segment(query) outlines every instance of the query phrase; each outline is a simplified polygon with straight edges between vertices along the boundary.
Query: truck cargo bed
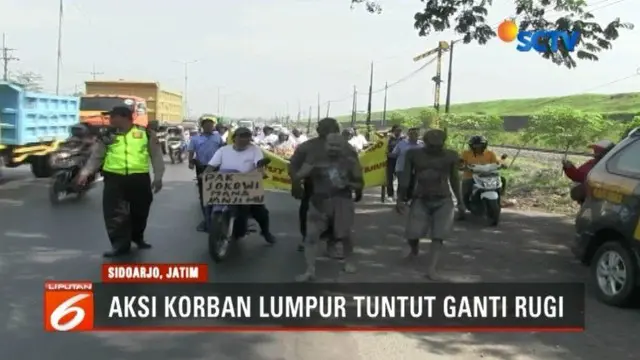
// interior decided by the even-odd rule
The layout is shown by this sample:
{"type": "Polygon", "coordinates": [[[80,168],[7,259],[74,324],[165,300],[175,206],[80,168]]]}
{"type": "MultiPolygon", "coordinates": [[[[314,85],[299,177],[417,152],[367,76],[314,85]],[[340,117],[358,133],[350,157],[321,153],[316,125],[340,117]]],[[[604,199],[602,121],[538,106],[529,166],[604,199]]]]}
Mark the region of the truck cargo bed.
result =
{"type": "Polygon", "coordinates": [[[49,141],[66,139],[69,135],[69,130],[71,126],[79,123],[79,98],[75,97],[53,95],[24,91],[23,87],[0,81],[0,144],[16,146],[49,141]]]}

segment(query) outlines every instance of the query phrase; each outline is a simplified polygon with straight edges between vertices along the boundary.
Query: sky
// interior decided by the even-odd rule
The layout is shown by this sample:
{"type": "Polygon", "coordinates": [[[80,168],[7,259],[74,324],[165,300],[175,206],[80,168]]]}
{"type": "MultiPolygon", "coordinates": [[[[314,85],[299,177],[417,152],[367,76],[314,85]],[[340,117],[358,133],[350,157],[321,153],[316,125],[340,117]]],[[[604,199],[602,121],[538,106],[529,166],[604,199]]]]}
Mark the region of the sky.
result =
{"type": "MultiPolygon", "coordinates": [[[[189,114],[196,117],[203,113],[218,113],[233,117],[251,117],[296,116],[300,107],[304,119],[311,108],[315,118],[319,93],[322,117],[326,114],[328,101],[330,116],[351,114],[353,86],[358,88],[358,110],[366,110],[370,62],[374,62],[374,91],[405,77],[424,64],[412,60],[414,56],[436,47],[439,41],[457,39],[453,32],[436,33],[420,38],[413,26],[413,16],[423,6],[419,0],[382,0],[383,14],[369,14],[362,8],[351,9],[349,0],[193,0],[171,1],[132,0],[64,0],[62,51],[61,92],[69,94],[81,89],[95,67],[98,80],[117,80],[158,81],[164,89],[187,93],[189,114]],[[185,87],[185,62],[194,62],[187,66],[188,82],[185,87]]],[[[603,86],[608,83],[635,74],[640,64],[640,2],[636,0],[589,0],[590,8],[602,23],[619,17],[638,26],[635,30],[624,31],[611,50],[602,53],[600,62],[581,62],[575,70],[551,64],[533,52],[523,53],[516,51],[516,44],[493,39],[486,45],[468,44],[455,47],[452,88],[452,104],[501,99],[568,95],[588,92],[615,93],[640,91],[640,76],[603,86]]],[[[45,90],[55,92],[58,24],[58,0],[0,0],[0,31],[6,34],[8,47],[17,49],[12,54],[21,60],[10,63],[10,70],[37,72],[43,76],[45,90]]],[[[435,75],[435,63],[409,79],[388,89],[388,109],[433,105],[434,88],[430,78],[435,75]]],[[[497,25],[504,19],[514,15],[513,0],[494,0],[488,23],[497,25]]],[[[373,95],[373,109],[382,109],[384,101],[383,91],[373,95]]]]}

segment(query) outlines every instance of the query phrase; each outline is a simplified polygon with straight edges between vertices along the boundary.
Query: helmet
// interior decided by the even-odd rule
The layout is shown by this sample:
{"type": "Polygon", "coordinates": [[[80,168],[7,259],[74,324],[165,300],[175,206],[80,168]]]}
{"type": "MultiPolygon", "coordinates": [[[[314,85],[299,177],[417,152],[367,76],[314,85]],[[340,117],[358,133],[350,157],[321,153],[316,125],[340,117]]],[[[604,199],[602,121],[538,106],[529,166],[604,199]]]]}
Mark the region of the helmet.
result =
{"type": "Polygon", "coordinates": [[[480,135],[474,135],[469,139],[468,143],[469,147],[473,150],[480,150],[484,151],[487,147],[488,145],[488,141],[484,136],[480,135]]]}
{"type": "Polygon", "coordinates": [[[216,125],[216,120],[214,118],[208,117],[202,117],[199,122],[201,127],[204,123],[205,122],[210,122],[215,125],[216,125]]]}
{"type": "Polygon", "coordinates": [[[87,126],[83,124],[74,124],[70,129],[71,136],[82,138],[83,138],[89,135],[89,130],[87,126]]]}

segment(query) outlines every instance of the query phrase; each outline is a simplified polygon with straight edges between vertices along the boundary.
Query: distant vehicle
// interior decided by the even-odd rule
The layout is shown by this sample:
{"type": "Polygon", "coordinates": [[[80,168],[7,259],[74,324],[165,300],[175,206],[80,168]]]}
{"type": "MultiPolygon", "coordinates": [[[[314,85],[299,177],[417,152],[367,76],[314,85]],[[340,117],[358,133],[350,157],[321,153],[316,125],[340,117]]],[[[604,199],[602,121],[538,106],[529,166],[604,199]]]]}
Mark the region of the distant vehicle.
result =
{"type": "Polygon", "coordinates": [[[32,173],[39,178],[50,177],[53,173],[50,163],[51,154],[58,150],[61,143],[69,137],[71,127],[79,123],[79,97],[60,96],[26,91],[20,86],[6,82],[0,82],[0,167],[3,165],[11,168],[30,163],[32,173]]]}
{"type": "Polygon", "coordinates": [[[94,94],[81,97],[80,102],[80,119],[82,123],[99,128],[109,126],[109,116],[102,114],[110,110],[114,107],[119,106],[125,106],[133,109],[134,124],[144,127],[149,125],[149,119],[145,100],[139,97],[127,95],[114,95],[94,94]]]}
{"type": "Polygon", "coordinates": [[[640,165],[637,158],[640,153],[640,131],[637,129],[632,132],[595,165],[588,175],[586,183],[587,192],[586,199],[577,215],[575,223],[576,234],[572,249],[575,256],[591,269],[589,281],[601,301],[609,305],[618,306],[634,305],[640,294],[640,165]]]}
{"type": "MultiPolygon", "coordinates": [[[[132,81],[121,80],[113,81],[94,81],[85,81],[86,91],[86,95],[117,94],[124,96],[138,97],[145,102],[145,113],[148,114],[149,119],[157,120],[175,124],[183,121],[183,99],[182,94],[161,89],[160,84],[156,82],[132,81]]],[[[136,108],[136,111],[140,110],[136,108]]]]}
{"type": "Polygon", "coordinates": [[[240,127],[246,127],[250,129],[253,129],[255,125],[254,126],[254,122],[250,120],[241,120],[237,122],[237,125],[240,127]]]}
{"type": "Polygon", "coordinates": [[[279,132],[285,127],[281,124],[273,124],[269,125],[274,129],[275,132],[279,132]]]}

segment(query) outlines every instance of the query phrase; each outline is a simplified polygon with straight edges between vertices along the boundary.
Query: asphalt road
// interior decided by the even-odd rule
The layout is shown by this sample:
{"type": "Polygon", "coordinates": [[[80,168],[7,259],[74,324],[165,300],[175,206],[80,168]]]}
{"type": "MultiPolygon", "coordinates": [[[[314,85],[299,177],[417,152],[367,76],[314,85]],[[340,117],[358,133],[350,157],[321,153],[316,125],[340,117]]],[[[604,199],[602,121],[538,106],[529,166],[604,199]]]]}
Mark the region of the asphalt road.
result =
{"type": "MultiPolygon", "coordinates": [[[[382,333],[264,333],[242,334],[172,333],[127,334],[123,333],[53,334],[42,331],[42,284],[45,279],[81,279],[98,280],[102,251],[109,247],[101,218],[101,199],[100,186],[81,201],[52,208],[47,201],[46,181],[32,179],[26,168],[6,172],[11,181],[0,186],[0,285],[0,351],[2,359],[41,360],[45,358],[109,360],[205,359],[276,360],[303,359],[307,360],[484,359],[518,360],[637,359],[639,354],[640,313],[636,310],[623,310],[606,307],[588,297],[587,331],[577,334],[467,334],[463,333],[417,334],[382,333]]],[[[571,224],[566,219],[540,214],[506,212],[500,227],[492,230],[471,221],[456,226],[455,238],[447,244],[443,273],[453,281],[581,281],[587,273],[572,258],[566,248],[572,237],[571,224]]],[[[136,253],[128,260],[143,262],[208,262],[204,235],[195,231],[198,215],[193,174],[183,166],[168,166],[164,189],[154,201],[146,237],[155,246],[152,250],[136,253]]],[[[408,266],[400,260],[405,250],[401,237],[402,221],[387,206],[375,202],[374,194],[358,207],[357,230],[359,272],[343,276],[335,262],[321,261],[318,272],[322,279],[344,281],[422,281],[423,260],[408,266]]],[[[303,268],[303,258],[295,249],[297,241],[296,202],[284,193],[272,193],[266,198],[279,244],[270,248],[256,235],[244,242],[241,256],[220,266],[211,266],[209,277],[215,282],[290,282],[303,268]]]]}

